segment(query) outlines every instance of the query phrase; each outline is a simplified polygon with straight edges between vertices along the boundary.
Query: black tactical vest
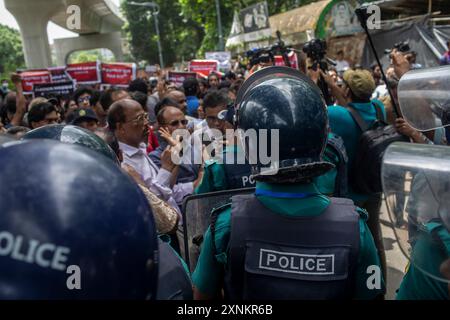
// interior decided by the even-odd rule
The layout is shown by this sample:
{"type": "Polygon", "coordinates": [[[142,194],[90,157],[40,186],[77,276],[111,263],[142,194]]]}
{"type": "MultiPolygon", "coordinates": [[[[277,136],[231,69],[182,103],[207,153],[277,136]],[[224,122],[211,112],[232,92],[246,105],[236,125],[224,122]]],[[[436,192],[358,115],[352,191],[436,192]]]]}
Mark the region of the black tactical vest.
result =
{"type": "Polygon", "coordinates": [[[309,299],[348,299],[353,297],[360,239],[359,228],[359,215],[353,202],[347,199],[332,198],[329,207],[321,215],[313,217],[290,217],[277,214],[264,207],[254,195],[240,195],[232,198],[232,216],[229,252],[224,285],[226,297],[231,300],[264,299],[302,300],[309,299]]]}
{"type": "Polygon", "coordinates": [[[193,300],[192,284],[190,279],[179,258],[169,244],[159,240],[159,270],[158,281],[157,300],[193,300]]]}
{"type": "Polygon", "coordinates": [[[248,164],[224,164],[225,177],[226,177],[228,189],[230,190],[235,189],[249,188],[255,186],[255,181],[251,175],[251,166],[248,164]]]}
{"type": "Polygon", "coordinates": [[[255,181],[251,174],[251,167],[246,158],[244,164],[238,164],[237,158],[238,158],[237,154],[233,154],[234,156],[232,161],[231,158],[227,158],[227,154],[225,152],[223,155],[223,166],[227,183],[227,189],[231,190],[234,189],[250,188],[255,186],[255,181]]]}

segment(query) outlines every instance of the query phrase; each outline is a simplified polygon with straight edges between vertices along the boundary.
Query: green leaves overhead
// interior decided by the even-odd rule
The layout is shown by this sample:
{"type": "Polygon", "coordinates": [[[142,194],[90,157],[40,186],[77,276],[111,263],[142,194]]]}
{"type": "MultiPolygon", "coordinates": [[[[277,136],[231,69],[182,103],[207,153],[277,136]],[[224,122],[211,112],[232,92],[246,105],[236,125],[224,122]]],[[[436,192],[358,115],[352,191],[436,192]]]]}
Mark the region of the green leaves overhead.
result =
{"type": "MultiPolygon", "coordinates": [[[[199,58],[203,56],[205,51],[213,51],[218,49],[217,17],[215,0],[153,0],[160,5],[159,24],[165,65],[169,65],[176,61],[189,60],[195,57],[199,58]]],[[[122,10],[128,21],[125,30],[130,44],[133,57],[138,61],[145,60],[152,64],[158,63],[157,39],[155,30],[154,17],[150,17],[148,10],[142,7],[132,6],[125,0],[122,4],[122,10]]],[[[224,39],[228,37],[233,19],[234,12],[261,1],[262,0],[220,0],[220,7],[224,39]]],[[[287,11],[314,1],[315,0],[267,0],[270,15],[287,11]]],[[[149,0],[134,0],[138,2],[145,2],[149,0]]]]}
{"type": "Polygon", "coordinates": [[[22,68],[25,64],[23,51],[20,33],[16,30],[6,26],[0,24],[0,73],[8,73],[14,71],[18,68],[22,68]]]}

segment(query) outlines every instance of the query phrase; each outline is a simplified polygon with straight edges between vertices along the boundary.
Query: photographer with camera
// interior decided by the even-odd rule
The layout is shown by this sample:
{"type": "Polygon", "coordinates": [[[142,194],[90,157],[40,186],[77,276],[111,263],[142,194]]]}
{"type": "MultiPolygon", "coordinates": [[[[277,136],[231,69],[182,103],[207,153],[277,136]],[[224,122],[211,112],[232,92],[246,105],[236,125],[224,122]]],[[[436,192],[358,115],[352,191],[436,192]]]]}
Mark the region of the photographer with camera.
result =
{"type": "Polygon", "coordinates": [[[322,92],[327,105],[334,105],[333,97],[338,101],[343,102],[342,92],[332,78],[327,75],[329,67],[329,65],[336,66],[336,62],[326,57],[326,53],[327,45],[325,41],[320,39],[314,39],[306,43],[305,43],[302,50],[307,55],[307,74],[318,86],[322,92]]]}
{"type": "Polygon", "coordinates": [[[293,49],[285,46],[285,44],[281,38],[281,32],[277,31],[276,33],[278,41],[273,46],[266,48],[260,48],[251,50],[246,53],[246,56],[249,60],[250,70],[248,76],[261,69],[275,65],[275,56],[282,56],[284,61],[285,66],[291,67],[288,55],[291,51],[296,51],[293,49]]]}
{"type": "Polygon", "coordinates": [[[254,49],[247,52],[246,55],[249,60],[250,69],[248,75],[249,76],[260,69],[274,65],[274,57],[271,51],[271,49],[263,48],[261,49],[254,49]]]}

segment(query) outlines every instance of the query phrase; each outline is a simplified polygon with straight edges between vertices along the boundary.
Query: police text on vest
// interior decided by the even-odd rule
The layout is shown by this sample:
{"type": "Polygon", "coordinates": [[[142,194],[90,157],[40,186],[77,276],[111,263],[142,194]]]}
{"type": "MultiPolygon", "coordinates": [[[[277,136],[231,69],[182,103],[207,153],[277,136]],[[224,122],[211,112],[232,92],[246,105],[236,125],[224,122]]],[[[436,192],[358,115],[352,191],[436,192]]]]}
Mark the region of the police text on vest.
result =
{"type": "Polygon", "coordinates": [[[21,235],[14,235],[7,231],[0,231],[0,256],[8,256],[15,260],[37,265],[44,268],[49,268],[60,271],[66,270],[65,262],[68,260],[68,256],[70,252],[70,249],[66,247],[60,246],[50,243],[41,243],[38,241],[33,239],[27,240],[21,235]]]}
{"type": "Polygon", "coordinates": [[[334,266],[335,258],[334,254],[315,255],[284,252],[280,252],[272,250],[260,249],[259,260],[259,268],[269,270],[287,273],[314,275],[333,275],[335,270],[334,266]]]}

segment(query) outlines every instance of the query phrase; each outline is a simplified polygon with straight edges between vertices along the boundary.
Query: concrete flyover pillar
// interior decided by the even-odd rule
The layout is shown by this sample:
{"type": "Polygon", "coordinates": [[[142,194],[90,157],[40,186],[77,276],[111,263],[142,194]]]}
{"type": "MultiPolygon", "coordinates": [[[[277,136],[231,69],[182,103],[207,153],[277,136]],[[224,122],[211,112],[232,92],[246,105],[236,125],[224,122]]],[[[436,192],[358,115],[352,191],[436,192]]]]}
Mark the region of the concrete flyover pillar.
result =
{"type": "Polygon", "coordinates": [[[53,1],[35,0],[31,1],[25,0],[5,0],[5,6],[14,16],[20,28],[22,39],[26,64],[28,68],[45,68],[51,66],[51,53],[47,33],[47,27],[49,20],[54,13],[59,10],[64,10],[54,3],[53,1]]]}
{"type": "Polygon", "coordinates": [[[111,50],[118,62],[123,60],[121,33],[119,32],[110,32],[112,33],[107,33],[87,35],[81,35],[78,37],[59,39],[55,39],[54,46],[56,53],[57,65],[65,65],[68,61],[68,57],[73,52],[81,50],[89,50],[103,48],[111,50]]]}

